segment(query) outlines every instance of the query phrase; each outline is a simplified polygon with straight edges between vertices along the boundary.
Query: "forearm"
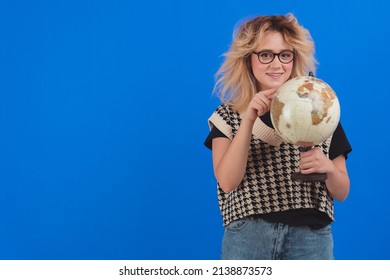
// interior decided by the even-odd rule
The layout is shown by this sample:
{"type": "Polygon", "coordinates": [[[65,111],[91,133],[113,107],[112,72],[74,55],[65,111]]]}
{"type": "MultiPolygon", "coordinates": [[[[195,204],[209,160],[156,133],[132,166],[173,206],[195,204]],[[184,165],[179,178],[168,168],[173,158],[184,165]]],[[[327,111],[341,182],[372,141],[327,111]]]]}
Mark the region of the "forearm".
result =
{"type": "Polygon", "coordinates": [[[228,140],[215,140],[219,142],[215,151],[214,146],[214,139],[213,142],[213,154],[214,172],[220,186],[225,192],[229,192],[237,188],[245,176],[253,126],[257,118],[269,111],[271,101],[277,89],[272,88],[259,92],[252,97],[247,109],[243,115],[239,129],[230,143],[228,140]]]}
{"type": "Polygon", "coordinates": [[[344,155],[341,155],[336,158],[332,160],[326,157],[320,148],[314,148],[306,152],[301,153],[300,167],[303,174],[318,173],[326,173],[328,177],[326,181],[326,186],[329,193],[335,200],[341,201],[345,200],[348,195],[350,183],[348,174],[346,166],[346,161],[344,155]]]}
{"type": "Polygon", "coordinates": [[[338,170],[332,174],[328,174],[328,179],[326,180],[326,184],[329,194],[335,199],[339,201],[344,201],[347,197],[349,193],[350,182],[349,179],[348,175],[338,170]]]}
{"type": "Polygon", "coordinates": [[[339,201],[344,201],[347,197],[349,193],[350,186],[350,182],[348,174],[345,163],[344,155],[332,161],[333,167],[330,172],[327,172],[328,177],[326,181],[326,185],[329,193],[333,198],[339,201]]]}
{"type": "Polygon", "coordinates": [[[218,162],[215,167],[215,175],[221,187],[225,192],[229,192],[233,190],[238,187],[242,180],[245,174],[246,170],[248,157],[251,138],[253,125],[252,121],[244,119],[241,124],[240,128],[238,129],[237,133],[231,142],[226,151],[218,162]]]}

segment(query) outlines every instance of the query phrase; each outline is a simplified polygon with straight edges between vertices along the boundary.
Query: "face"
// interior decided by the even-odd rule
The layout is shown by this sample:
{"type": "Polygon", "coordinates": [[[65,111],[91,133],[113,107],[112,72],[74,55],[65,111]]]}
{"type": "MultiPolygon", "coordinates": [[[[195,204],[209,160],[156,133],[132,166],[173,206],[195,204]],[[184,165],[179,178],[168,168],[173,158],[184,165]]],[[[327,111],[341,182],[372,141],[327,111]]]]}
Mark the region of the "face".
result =
{"type": "MultiPolygon", "coordinates": [[[[268,64],[264,64],[260,62],[256,54],[251,54],[251,60],[252,70],[255,77],[257,81],[257,85],[258,89],[263,90],[280,87],[283,83],[287,81],[291,75],[293,66],[293,61],[289,62],[291,63],[283,64],[276,55],[273,61],[268,64]]],[[[255,51],[258,52],[267,50],[273,53],[279,53],[285,50],[293,50],[293,48],[285,43],[282,36],[280,32],[271,32],[266,34],[262,45],[258,47],[255,51]]]]}

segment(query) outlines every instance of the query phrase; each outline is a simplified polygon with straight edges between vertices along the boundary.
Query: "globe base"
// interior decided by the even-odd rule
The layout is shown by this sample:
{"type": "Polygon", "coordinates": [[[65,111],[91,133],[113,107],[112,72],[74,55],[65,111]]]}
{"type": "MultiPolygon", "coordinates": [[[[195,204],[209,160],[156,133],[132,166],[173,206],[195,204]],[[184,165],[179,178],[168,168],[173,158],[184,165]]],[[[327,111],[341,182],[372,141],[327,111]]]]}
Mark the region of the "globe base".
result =
{"type": "Polygon", "coordinates": [[[301,172],[291,173],[291,178],[293,181],[306,182],[324,182],[327,178],[327,174],[325,173],[320,173],[302,174],[301,172]]]}

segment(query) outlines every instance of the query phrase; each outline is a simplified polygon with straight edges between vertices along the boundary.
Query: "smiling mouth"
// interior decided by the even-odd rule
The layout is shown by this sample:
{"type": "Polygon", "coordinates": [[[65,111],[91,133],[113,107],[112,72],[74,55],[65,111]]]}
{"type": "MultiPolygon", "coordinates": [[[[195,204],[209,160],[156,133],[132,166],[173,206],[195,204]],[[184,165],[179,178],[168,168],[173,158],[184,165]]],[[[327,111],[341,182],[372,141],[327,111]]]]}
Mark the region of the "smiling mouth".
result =
{"type": "Polygon", "coordinates": [[[267,75],[273,78],[277,78],[281,77],[283,73],[267,73],[267,75]]]}

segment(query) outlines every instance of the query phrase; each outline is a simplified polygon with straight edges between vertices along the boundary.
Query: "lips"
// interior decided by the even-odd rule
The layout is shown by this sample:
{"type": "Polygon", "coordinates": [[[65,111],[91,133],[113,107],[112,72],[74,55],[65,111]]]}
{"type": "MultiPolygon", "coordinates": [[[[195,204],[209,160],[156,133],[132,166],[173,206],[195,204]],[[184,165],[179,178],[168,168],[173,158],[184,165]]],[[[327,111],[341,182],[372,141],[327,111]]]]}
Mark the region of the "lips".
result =
{"type": "Polygon", "coordinates": [[[267,73],[266,75],[270,76],[272,78],[277,78],[281,77],[283,73],[267,73]]]}

